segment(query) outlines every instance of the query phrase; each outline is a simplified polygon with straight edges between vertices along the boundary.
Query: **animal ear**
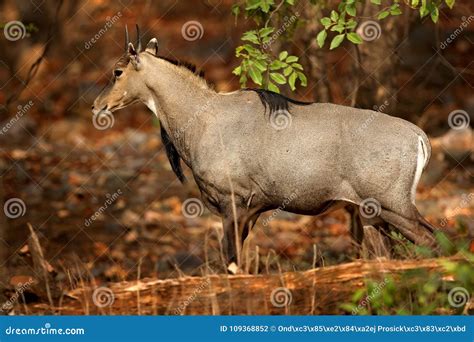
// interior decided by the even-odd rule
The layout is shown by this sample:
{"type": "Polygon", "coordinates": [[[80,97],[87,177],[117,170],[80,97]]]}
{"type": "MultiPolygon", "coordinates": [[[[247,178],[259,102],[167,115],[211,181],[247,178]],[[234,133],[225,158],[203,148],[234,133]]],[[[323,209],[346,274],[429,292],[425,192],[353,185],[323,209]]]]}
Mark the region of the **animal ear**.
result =
{"type": "Polygon", "coordinates": [[[138,55],[138,54],[134,47],[132,43],[128,43],[128,49],[127,51],[130,57],[131,56],[138,55]]]}
{"type": "Polygon", "coordinates": [[[152,38],[148,43],[145,51],[150,53],[156,56],[158,55],[158,42],[156,38],[152,38]]]}
{"type": "Polygon", "coordinates": [[[132,43],[129,43],[128,46],[128,55],[130,60],[132,64],[135,68],[137,71],[140,67],[140,61],[139,56],[132,43]]]}

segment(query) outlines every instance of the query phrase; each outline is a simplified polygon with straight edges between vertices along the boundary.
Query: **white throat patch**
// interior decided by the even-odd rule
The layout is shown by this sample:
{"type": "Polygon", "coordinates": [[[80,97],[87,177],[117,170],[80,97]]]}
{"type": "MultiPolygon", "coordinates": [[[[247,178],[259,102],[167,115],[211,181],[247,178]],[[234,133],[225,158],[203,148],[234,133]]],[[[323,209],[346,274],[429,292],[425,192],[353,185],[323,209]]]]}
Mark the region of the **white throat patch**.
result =
{"type": "Polygon", "coordinates": [[[146,106],[154,113],[156,117],[158,117],[156,105],[156,103],[155,101],[151,96],[145,103],[146,106]]]}

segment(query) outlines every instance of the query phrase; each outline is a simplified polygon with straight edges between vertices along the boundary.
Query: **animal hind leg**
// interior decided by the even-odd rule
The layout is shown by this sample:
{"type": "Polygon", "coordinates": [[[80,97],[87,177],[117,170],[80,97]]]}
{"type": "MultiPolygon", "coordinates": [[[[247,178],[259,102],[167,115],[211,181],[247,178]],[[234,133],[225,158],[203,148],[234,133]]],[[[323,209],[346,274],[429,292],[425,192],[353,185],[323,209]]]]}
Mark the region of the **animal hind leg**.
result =
{"type": "Polygon", "coordinates": [[[420,214],[418,210],[415,207],[415,212],[418,220],[421,225],[433,233],[434,233],[440,229],[436,227],[432,224],[426,220],[426,218],[420,214]]]}
{"type": "Polygon", "coordinates": [[[389,259],[391,256],[391,251],[392,247],[390,238],[388,235],[386,227],[387,225],[383,222],[376,222],[372,224],[364,225],[359,212],[359,206],[355,205],[348,205],[346,208],[350,215],[350,222],[351,220],[350,230],[352,238],[358,250],[359,257],[367,259],[384,257],[389,259]]]}
{"type": "Polygon", "coordinates": [[[345,207],[350,216],[350,233],[353,240],[357,248],[360,250],[362,243],[364,239],[364,227],[358,212],[358,207],[353,205],[349,205],[345,207]]]}
{"type": "Polygon", "coordinates": [[[405,217],[386,208],[382,208],[380,215],[383,220],[387,222],[391,225],[395,227],[403,236],[412,242],[418,245],[432,248],[437,249],[438,246],[434,235],[432,231],[419,222],[419,218],[415,214],[410,218],[405,217]]]}

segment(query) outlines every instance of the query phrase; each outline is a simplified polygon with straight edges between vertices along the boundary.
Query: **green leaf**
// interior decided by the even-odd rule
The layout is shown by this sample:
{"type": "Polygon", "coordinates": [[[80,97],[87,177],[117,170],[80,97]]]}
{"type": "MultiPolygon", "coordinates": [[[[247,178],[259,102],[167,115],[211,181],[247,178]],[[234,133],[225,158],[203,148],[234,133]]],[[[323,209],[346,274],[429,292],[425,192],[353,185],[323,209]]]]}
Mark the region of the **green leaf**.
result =
{"type": "Polygon", "coordinates": [[[343,12],[341,13],[337,22],[337,23],[342,25],[343,24],[345,23],[345,19],[346,13],[344,10],[345,9],[340,10],[343,12]]]}
{"type": "Polygon", "coordinates": [[[321,49],[324,45],[324,43],[327,37],[327,33],[326,30],[321,30],[318,34],[316,38],[318,45],[321,49]]]}
{"type": "Polygon", "coordinates": [[[273,70],[278,70],[287,66],[287,64],[279,60],[274,60],[270,65],[270,69],[273,70]]]}
{"type": "Polygon", "coordinates": [[[357,22],[353,19],[351,18],[350,20],[345,23],[345,27],[350,30],[354,29],[357,25],[357,22]]]}
{"type": "Polygon", "coordinates": [[[234,74],[238,76],[239,75],[241,75],[242,71],[242,67],[240,66],[236,67],[232,72],[234,74]]]}
{"type": "Polygon", "coordinates": [[[240,13],[240,6],[237,4],[233,4],[231,10],[232,14],[237,17],[240,13]]]}
{"type": "Polygon", "coordinates": [[[259,34],[261,38],[266,37],[272,33],[273,33],[274,29],[273,27],[267,27],[265,28],[264,28],[260,30],[259,29],[259,34]]]}
{"type": "Polygon", "coordinates": [[[288,56],[288,52],[286,51],[282,51],[279,55],[279,59],[280,61],[284,61],[287,57],[288,56]]]}
{"type": "Polygon", "coordinates": [[[261,86],[263,78],[261,72],[256,68],[252,66],[249,70],[249,75],[254,83],[261,86]]]}
{"type": "Polygon", "coordinates": [[[372,4],[379,5],[381,4],[381,0],[370,0],[372,4]]]}
{"type": "Polygon", "coordinates": [[[361,44],[363,41],[359,34],[355,32],[350,32],[349,34],[348,32],[347,39],[350,41],[355,44],[361,44]]]}
{"type": "Polygon", "coordinates": [[[431,13],[430,13],[432,21],[435,23],[437,23],[439,16],[439,11],[438,7],[435,6],[437,5],[433,5],[433,7],[431,13]]]}
{"type": "Polygon", "coordinates": [[[331,19],[334,23],[335,22],[338,20],[339,16],[339,15],[336,11],[332,10],[331,13],[331,19]]]}
{"type": "Polygon", "coordinates": [[[286,79],[282,74],[278,73],[270,73],[270,77],[278,84],[282,84],[280,85],[286,84],[286,79]]]}
{"type": "Polygon", "coordinates": [[[331,19],[327,17],[324,17],[320,19],[321,24],[327,29],[332,23],[331,19]]]}
{"type": "Polygon", "coordinates": [[[253,63],[258,69],[262,72],[267,70],[267,67],[266,62],[254,60],[253,63]]]}
{"type": "Polygon", "coordinates": [[[288,84],[289,84],[292,91],[294,91],[296,89],[295,84],[297,77],[297,76],[296,72],[295,72],[291,74],[288,80],[288,84]]]}
{"type": "Polygon", "coordinates": [[[379,13],[377,17],[377,19],[381,20],[389,16],[390,14],[390,12],[388,11],[383,11],[379,13]]]}
{"type": "Polygon", "coordinates": [[[342,33],[344,31],[345,27],[343,25],[339,24],[332,26],[330,30],[333,31],[337,31],[338,33],[342,33]]]}
{"type": "Polygon", "coordinates": [[[340,308],[350,313],[353,313],[351,312],[356,311],[357,307],[355,304],[349,303],[344,303],[340,305],[340,308]]]}
{"type": "Polygon", "coordinates": [[[240,84],[244,87],[246,86],[247,80],[248,80],[246,75],[244,74],[242,74],[239,80],[240,84]]]}
{"type": "Polygon", "coordinates": [[[297,72],[298,76],[299,81],[300,79],[301,86],[306,87],[307,85],[307,79],[305,74],[301,72],[297,72]]]}
{"type": "Polygon", "coordinates": [[[446,5],[451,9],[452,9],[455,3],[455,0],[445,0],[446,5]]]}
{"type": "Polygon", "coordinates": [[[293,67],[291,66],[287,66],[289,67],[285,68],[283,72],[284,76],[288,77],[293,71],[293,67]]]}
{"type": "Polygon", "coordinates": [[[401,10],[398,3],[393,4],[390,8],[390,14],[394,16],[399,15],[403,12],[401,10]]]}
{"type": "Polygon", "coordinates": [[[393,16],[401,15],[402,13],[401,9],[397,7],[397,8],[394,9],[390,11],[390,14],[393,16]]]}
{"type": "Polygon", "coordinates": [[[303,70],[303,66],[301,64],[297,63],[292,63],[292,67],[296,69],[303,70]]]}
{"type": "Polygon", "coordinates": [[[427,8],[423,7],[420,7],[420,18],[424,18],[426,16],[430,13],[427,8]]]}
{"type": "Polygon", "coordinates": [[[330,50],[332,50],[336,48],[343,42],[345,35],[346,34],[338,34],[340,35],[336,35],[332,40],[330,46],[330,50]]]}
{"type": "Polygon", "coordinates": [[[268,90],[278,93],[280,93],[280,91],[278,87],[270,81],[268,83],[268,90]]]}
{"type": "Polygon", "coordinates": [[[256,34],[256,31],[252,30],[254,31],[248,31],[244,33],[241,39],[244,41],[249,41],[255,44],[259,44],[258,38],[256,34]]]}
{"type": "Polygon", "coordinates": [[[419,0],[411,0],[411,6],[416,7],[419,5],[419,0]]]}
{"type": "Polygon", "coordinates": [[[420,11],[420,17],[423,18],[430,13],[430,12],[427,7],[427,2],[426,0],[422,0],[422,4],[419,11],[420,11]]]}
{"type": "Polygon", "coordinates": [[[248,0],[247,3],[246,10],[251,10],[260,9],[262,12],[267,13],[269,12],[271,5],[275,4],[274,3],[274,0],[248,0]]]}
{"type": "Polygon", "coordinates": [[[355,4],[350,4],[346,6],[346,12],[350,15],[355,17],[356,15],[356,8],[355,4]]]}
{"type": "Polygon", "coordinates": [[[286,62],[289,63],[297,62],[299,58],[296,56],[290,55],[292,56],[290,56],[286,58],[286,62]]]}

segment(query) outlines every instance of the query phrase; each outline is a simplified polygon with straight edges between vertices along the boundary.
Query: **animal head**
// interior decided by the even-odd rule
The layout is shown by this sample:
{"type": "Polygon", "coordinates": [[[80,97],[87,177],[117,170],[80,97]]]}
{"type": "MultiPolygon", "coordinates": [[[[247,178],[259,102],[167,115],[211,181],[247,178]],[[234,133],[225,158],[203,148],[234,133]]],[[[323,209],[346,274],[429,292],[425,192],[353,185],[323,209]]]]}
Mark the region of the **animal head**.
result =
{"type": "Polygon", "coordinates": [[[139,29],[137,25],[137,36],[136,47],[129,41],[128,28],[125,29],[125,53],[114,66],[112,82],[103,90],[95,100],[92,107],[93,114],[97,114],[103,111],[113,112],[137,102],[145,101],[149,92],[144,81],[144,75],[150,72],[147,60],[143,54],[150,53],[156,56],[158,51],[158,43],[156,38],[151,39],[146,48],[142,53],[141,49],[141,45],[139,29]]]}

